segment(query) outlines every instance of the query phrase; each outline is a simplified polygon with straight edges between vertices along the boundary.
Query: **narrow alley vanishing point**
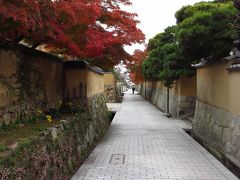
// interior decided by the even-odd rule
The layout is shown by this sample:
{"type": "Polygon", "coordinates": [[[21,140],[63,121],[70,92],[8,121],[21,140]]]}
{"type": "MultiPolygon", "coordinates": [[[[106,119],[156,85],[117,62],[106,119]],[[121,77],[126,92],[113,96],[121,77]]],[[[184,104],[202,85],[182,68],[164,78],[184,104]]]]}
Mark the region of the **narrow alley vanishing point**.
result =
{"type": "Polygon", "coordinates": [[[186,179],[201,180],[205,179],[212,180],[221,180],[226,179],[233,180],[238,179],[216,159],[183,130],[189,127],[181,120],[170,119],[164,116],[162,112],[145,100],[139,95],[133,94],[129,90],[125,95],[120,109],[116,114],[110,127],[108,132],[102,141],[98,145],[71,180],[113,180],[117,179],[121,180],[128,179],[134,180],[141,179],[186,179]]]}

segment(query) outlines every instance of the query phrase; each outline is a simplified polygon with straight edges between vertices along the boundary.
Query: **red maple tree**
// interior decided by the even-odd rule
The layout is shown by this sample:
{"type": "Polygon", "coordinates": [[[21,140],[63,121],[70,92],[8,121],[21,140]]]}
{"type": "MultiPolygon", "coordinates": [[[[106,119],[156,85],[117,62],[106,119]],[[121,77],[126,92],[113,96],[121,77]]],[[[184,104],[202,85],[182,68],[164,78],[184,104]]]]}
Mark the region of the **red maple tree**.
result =
{"type": "Polygon", "coordinates": [[[136,20],[137,14],[131,13],[121,10],[120,5],[119,7],[120,4],[127,5],[131,5],[130,1],[128,0],[106,0],[102,1],[104,2],[102,6],[102,13],[99,19],[99,20],[102,24],[106,24],[107,26],[108,31],[109,31],[113,33],[112,37],[113,41],[112,45],[104,49],[104,52],[102,57],[98,58],[99,62],[104,62],[106,68],[108,66],[112,67],[112,66],[117,64],[118,63],[122,60],[126,62],[127,61],[131,61],[131,56],[124,50],[123,46],[126,45],[131,45],[135,43],[143,43],[145,38],[144,35],[141,30],[137,28],[138,20],[136,20]]]}
{"type": "Polygon", "coordinates": [[[145,50],[143,51],[139,50],[135,50],[133,55],[132,57],[132,61],[127,64],[127,66],[130,70],[130,77],[132,81],[136,84],[138,84],[144,81],[144,78],[142,72],[142,63],[146,57],[147,55],[147,51],[145,50]]]}
{"type": "Polygon", "coordinates": [[[111,65],[117,64],[121,60],[123,60],[129,56],[122,47],[125,45],[130,45],[134,43],[142,43],[144,40],[144,35],[137,27],[138,21],[135,19],[137,15],[121,10],[120,5],[129,5],[131,4],[129,0],[54,0],[0,0],[0,21],[1,25],[0,32],[0,38],[16,43],[23,39],[33,46],[34,48],[41,44],[45,44],[50,49],[58,53],[64,54],[69,56],[81,58],[88,58],[94,63],[102,64],[111,65]]]}

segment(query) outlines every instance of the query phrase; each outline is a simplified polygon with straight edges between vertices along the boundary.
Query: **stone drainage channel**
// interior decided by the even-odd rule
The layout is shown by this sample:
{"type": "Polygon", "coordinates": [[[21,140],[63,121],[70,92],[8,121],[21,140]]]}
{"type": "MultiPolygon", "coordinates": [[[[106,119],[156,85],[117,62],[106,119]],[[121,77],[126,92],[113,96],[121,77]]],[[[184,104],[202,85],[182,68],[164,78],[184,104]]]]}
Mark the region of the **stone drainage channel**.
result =
{"type": "Polygon", "coordinates": [[[195,135],[194,134],[191,129],[184,129],[184,130],[187,134],[193,138],[204,148],[216,158],[227,168],[235,175],[240,179],[240,166],[239,166],[232,161],[228,158],[222,153],[218,151],[213,147],[209,145],[195,135]]]}
{"type": "Polygon", "coordinates": [[[124,96],[123,103],[115,103],[107,104],[109,109],[109,115],[113,111],[117,112],[106,135],[91,154],[84,164],[80,167],[76,174],[72,177],[72,180],[83,180],[109,179],[107,180],[117,179],[121,180],[126,179],[200,179],[230,179],[228,180],[238,179],[198,143],[187,135],[182,129],[187,128],[192,128],[188,124],[176,119],[169,120],[156,108],[146,101],[141,96],[128,93],[124,96]]]}

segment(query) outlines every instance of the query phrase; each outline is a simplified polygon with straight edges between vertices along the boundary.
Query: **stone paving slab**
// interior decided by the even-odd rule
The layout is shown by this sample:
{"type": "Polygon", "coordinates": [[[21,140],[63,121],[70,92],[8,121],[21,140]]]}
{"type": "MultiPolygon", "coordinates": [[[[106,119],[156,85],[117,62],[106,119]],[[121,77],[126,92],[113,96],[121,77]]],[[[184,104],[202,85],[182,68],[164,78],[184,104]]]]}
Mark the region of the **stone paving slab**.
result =
{"type": "Polygon", "coordinates": [[[159,180],[191,180],[227,180],[236,180],[239,179],[235,176],[191,137],[183,131],[184,123],[178,120],[170,119],[166,117],[155,107],[138,95],[129,93],[125,93],[123,102],[120,111],[117,111],[107,134],[72,178],[72,180],[159,180]]]}
{"type": "Polygon", "coordinates": [[[121,109],[122,103],[107,103],[108,110],[114,112],[120,111],[121,109]]]}

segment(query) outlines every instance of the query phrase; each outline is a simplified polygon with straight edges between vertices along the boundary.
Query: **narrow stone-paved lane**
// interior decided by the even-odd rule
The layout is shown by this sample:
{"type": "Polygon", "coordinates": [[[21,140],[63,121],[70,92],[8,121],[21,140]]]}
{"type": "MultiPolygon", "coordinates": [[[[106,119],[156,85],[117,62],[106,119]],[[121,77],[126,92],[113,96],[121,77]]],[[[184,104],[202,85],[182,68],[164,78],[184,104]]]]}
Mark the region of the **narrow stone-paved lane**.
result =
{"type": "Polygon", "coordinates": [[[138,95],[129,93],[126,93],[120,110],[117,113],[110,127],[108,132],[104,138],[91,154],[72,179],[73,180],[104,180],[113,180],[117,179],[121,180],[130,179],[132,180],[143,179],[149,180],[154,179],[178,179],[221,180],[226,179],[233,180],[238,179],[217,160],[182,130],[180,120],[168,119],[155,107],[138,95]]]}

